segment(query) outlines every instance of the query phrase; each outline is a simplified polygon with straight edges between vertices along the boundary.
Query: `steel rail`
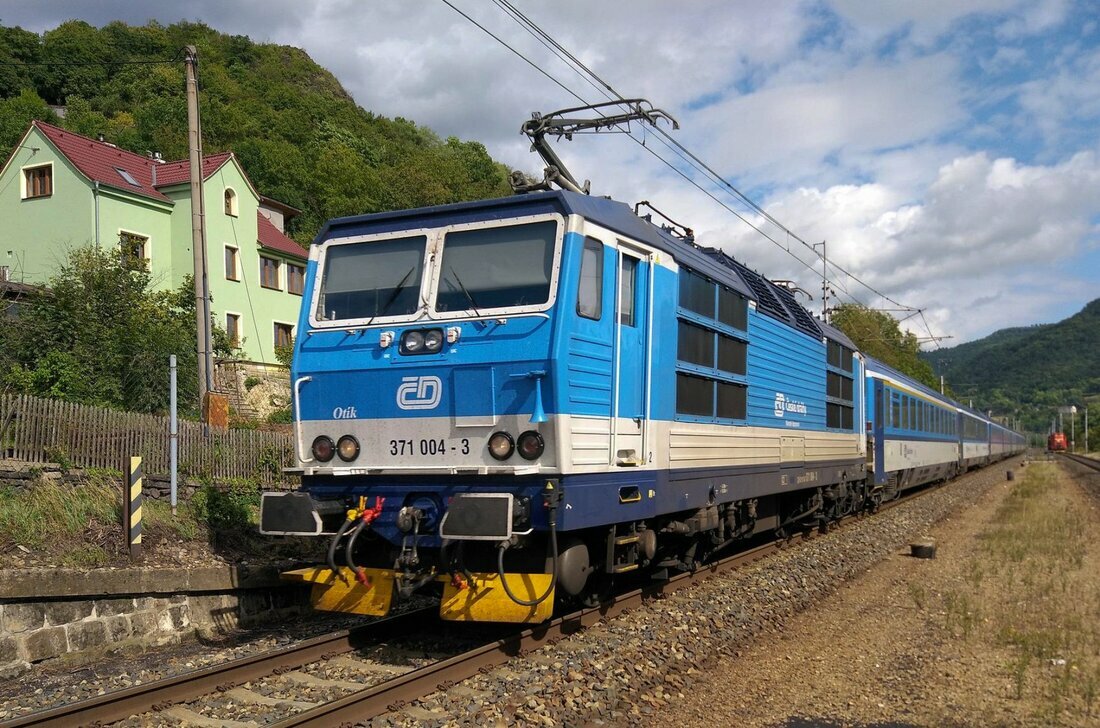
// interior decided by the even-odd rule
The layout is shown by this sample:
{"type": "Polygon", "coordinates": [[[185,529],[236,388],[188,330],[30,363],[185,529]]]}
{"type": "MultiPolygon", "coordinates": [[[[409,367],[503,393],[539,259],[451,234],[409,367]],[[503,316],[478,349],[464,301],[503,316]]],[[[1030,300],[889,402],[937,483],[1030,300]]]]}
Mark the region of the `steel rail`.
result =
{"type": "Polygon", "coordinates": [[[20,728],[24,726],[66,726],[108,723],[123,720],[131,716],[196,699],[204,695],[274,674],[282,670],[296,668],[330,655],[346,653],[409,629],[438,620],[435,607],[428,607],[385,618],[353,629],[336,632],[307,640],[297,644],[241,658],[219,665],[202,668],[51,709],[32,713],[0,723],[0,728],[20,728]]]}
{"type": "MultiPolygon", "coordinates": [[[[360,721],[401,709],[406,703],[444,689],[547,644],[551,644],[601,620],[612,618],[644,604],[646,600],[660,597],[755,562],[795,542],[806,540],[819,528],[813,527],[745,550],[698,568],[614,597],[598,605],[527,628],[464,653],[417,669],[297,714],[272,725],[278,728],[330,725],[360,721]]],[[[367,644],[438,619],[434,606],[378,620],[362,627],[321,636],[294,645],[174,676],[52,709],[36,712],[0,723],[0,728],[21,728],[25,726],[67,726],[92,723],[105,724],[170,705],[187,702],[208,694],[359,648],[367,644]]],[[[880,506],[876,512],[892,508],[942,486],[934,485],[914,489],[880,506]]],[[[871,514],[861,513],[843,517],[838,523],[843,525],[871,514]]]]}
{"type": "Polygon", "coordinates": [[[1100,471],[1100,460],[1082,455],[1071,453],[1061,453],[1061,455],[1073,461],[1095,470],[1100,471]]]}
{"type": "MultiPolygon", "coordinates": [[[[817,531],[816,527],[783,539],[771,541],[705,565],[695,571],[680,573],[668,579],[616,596],[596,607],[587,608],[520,631],[462,654],[426,666],[294,715],[274,724],[272,728],[298,728],[353,724],[401,709],[406,704],[437,691],[444,691],[484,670],[503,664],[517,656],[521,657],[541,646],[551,644],[601,620],[615,617],[630,609],[641,606],[649,599],[657,598],[699,583],[715,575],[735,570],[760,560],[796,541],[807,540],[808,534],[817,531]]],[[[914,490],[882,505],[879,511],[894,507],[940,487],[930,486],[914,490]]],[[[846,524],[866,514],[852,514],[841,519],[840,524],[846,524]]]]}

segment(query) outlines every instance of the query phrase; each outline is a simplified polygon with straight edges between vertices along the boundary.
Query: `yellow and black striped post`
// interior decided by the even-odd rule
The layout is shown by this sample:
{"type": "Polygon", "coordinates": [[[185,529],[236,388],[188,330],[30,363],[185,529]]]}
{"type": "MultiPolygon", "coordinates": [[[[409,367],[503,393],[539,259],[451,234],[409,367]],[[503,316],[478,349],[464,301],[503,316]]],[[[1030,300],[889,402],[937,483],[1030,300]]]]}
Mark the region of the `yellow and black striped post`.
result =
{"type": "Polygon", "coordinates": [[[126,501],[126,525],[127,529],[130,557],[133,561],[141,558],[143,469],[141,457],[131,457],[129,462],[128,477],[129,486],[126,501]]]}

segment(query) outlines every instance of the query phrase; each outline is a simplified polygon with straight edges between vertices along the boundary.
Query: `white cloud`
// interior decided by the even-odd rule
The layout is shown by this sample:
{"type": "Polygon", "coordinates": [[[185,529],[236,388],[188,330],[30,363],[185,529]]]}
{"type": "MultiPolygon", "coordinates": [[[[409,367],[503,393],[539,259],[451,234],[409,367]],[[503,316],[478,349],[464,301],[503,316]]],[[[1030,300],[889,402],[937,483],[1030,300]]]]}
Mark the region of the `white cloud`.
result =
{"type": "MultiPolygon", "coordinates": [[[[676,137],[809,242],[828,240],[829,256],[898,301],[925,308],[932,325],[963,339],[1001,327],[1042,320],[1067,296],[1082,303],[1096,295],[1098,271],[1083,268],[1057,279],[1053,263],[1069,267],[1098,236],[1091,222],[1099,216],[1096,128],[1100,115],[1100,54],[1089,7],[1058,0],[925,0],[907,3],[827,0],[763,3],[562,0],[552,6],[529,1],[516,4],[626,96],[645,96],[684,123],[676,137]],[[1032,59],[1037,40],[1062,52],[1032,59]],[[965,31],[977,22],[988,31],[980,45],[965,31]]],[[[239,3],[194,0],[184,8],[164,1],[76,0],[63,4],[5,3],[0,18],[41,32],[72,16],[93,22],[200,19],[220,31],[303,48],[334,74],[362,106],[375,113],[411,119],[440,133],[483,142],[496,159],[531,172],[542,166],[517,130],[530,113],[575,105],[577,100],[440,2],[328,0],[239,3]]],[[[592,179],[594,191],[630,203],[647,198],[673,218],[696,229],[701,243],[722,246],[772,278],[796,278],[817,294],[815,275],[666,168],[647,149],[672,157],[650,134],[644,149],[620,135],[562,141],[556,147],[577,177],[592,179]]],[[[602,97],[494,6],[472,0],[451,1],[589,101],[602,97]]],[[[790,250],[808,261],[813,256],[795,242],[790,250]]],[[[786,247],[786,237],[772,227],[770,234],[786,247]]],[[[835,282],[865,296],[854,282],[835,282]]]]}
{"type": "MultiPolygon", "coordinates": [[[[1026,165],[1009,158],[992,159],[982,153],[957,158],[942,167],[919,204],[909,204],[907,194],[880,184],[840,185],[824,189],[802,188],[770,202],[767,209],[797,230],[814,230],[812,241],[829,240],[829,256],[863,280],[901,302],[927,309],[927,317],[941,330],[963,340],[1003,327],[1035,320],[1037,312],[1064,304],[1063,295],[1072,294],[1079,300],[1095,296],[1095,283],[1087,284],[1090,270],[1059,278],[1043,273],[1083,252],[1094,233],[1092,220],[1100,213],[1100,203],[1093,191],[1100,185],[1100,162],[1096,153],[1087,150],[1053,166],[1026,165]]],[[[714,238],[729,240],[725,248],[775,277],[796,277],[806,288],[818,289],[818,275],[801,268],[776,246],[761,247],[759,235],[731,225],[713,232],[714,238]]],[[[852,281],[835,281],[872,306],[884,303],[852,281]]],[[[812,257],[802,248],[802,258],[812,257]]]]}
{"type": "Polygon", "coordinates": [[[768,182],[819,172],[825,157],[842,151],[848,154],[910,146],[934,137],[963,119],[954,58],[938,54],[901,65],[860,65],[816,82],[770,85],[755,93],[736,97],[698,112],[693,121],[707,141],[702,156],[718,161],[719,168],[738,176],[749,173],[768,182]]]}

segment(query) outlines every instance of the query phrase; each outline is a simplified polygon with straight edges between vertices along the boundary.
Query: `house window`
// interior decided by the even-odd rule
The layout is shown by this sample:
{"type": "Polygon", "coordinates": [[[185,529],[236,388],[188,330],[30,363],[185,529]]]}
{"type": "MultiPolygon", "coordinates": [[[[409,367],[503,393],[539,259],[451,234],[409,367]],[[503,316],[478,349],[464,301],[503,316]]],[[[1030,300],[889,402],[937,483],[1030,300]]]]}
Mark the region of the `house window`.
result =
{"type": "Polygon", "coordinates": [[[285,348],[291,346],[293,342],[293,326],[289,324],[274,322],[274,346],[277,348],[285,348]]]}
{"type": "Polygon", "coordinates": [[[287,262],[286,268],[287,276],[287,289],[290,294],[303,295],[305,267],[287,262]]]}
{"type": "Polygon", "coordinates": [[[224,194],[224,210],[225,214],[234,217],[238,216],[238,211],[237,196],[235,192],[232,188],[226,188],[224,194]]]}
{"type": "Polygon", "coordinates": [[[278,290],[280,289],[279,268],[280,264],[278,260],[260,256],[260,281],[262,287],[278,290]]]}
{"type": "Polygon", "coordinates": [[[140,187],[140,183],[136,180],[130,172],[122,168],[116,167],[115,169],[119,176],[131,186],[140,187]]]}
{"type": "Polygon", "coordinates": [[[120,231],[119,237],[122,265],[131,270],[147,268],[149,256],[149,237],[125,231],[120,231]]]}
{"type": "Polygon", "coordinates": [[[225,275],[226,279],[234,281],[239,281],[239,254],[238,249],[227,245],[224,249],[224,259],[225,275]]]}
{"type": "Polygon", "coordinates": [[[23,198],[28,199],[51,196],[53,191],[52,180],[52,163],[50,164],[24,169],[24,193],[23,198]]]}
{"type": "Polygon", "coordinates": [[[237,349],[240,345],[241,319],[240,314],[226,313],[226,332],[232,346],[237,349]]]}

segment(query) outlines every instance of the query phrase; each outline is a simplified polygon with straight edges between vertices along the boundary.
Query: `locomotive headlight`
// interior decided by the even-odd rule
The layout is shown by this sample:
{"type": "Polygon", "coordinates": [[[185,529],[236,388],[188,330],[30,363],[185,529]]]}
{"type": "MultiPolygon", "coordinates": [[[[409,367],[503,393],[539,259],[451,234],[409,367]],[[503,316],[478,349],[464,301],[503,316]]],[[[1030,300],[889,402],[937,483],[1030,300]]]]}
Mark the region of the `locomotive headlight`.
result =
{"type": "Polygon", "coordinates": [[[517,444],[517,449],[522,458],[529,460],[536,460],[542,455],[545,445],[543,438],[538,432],[531,430],[523,433],[519,436],[517,444]]]}
{"type": "Polygon", "coordinates": [[[512,437],[507,433],[502,431],[498,431],[491,436],[488,443],[488,448],[491,456],[495,459],[502,461],[510,457],[515,449],[515,445],[512,437]]]}
{"type": "Polygon", "coordinates": [[[338,456],[344,461],[349,462],[354,460],[358,457],[360,450],[360,446],[356,438],[350,435],[344,435],[339,440],[336,447],[338,456]]]}
{"type": "Polygon", "coordinates": [[[423,333],[417,330],[413,330],[405,333],[402,338],[402,349],[407,353],[414,354],[419,353],[423,350],[425,342],[423,333]]]}
{"type": "Polygon", "coordinates": [[[331,437],[320,435],[313,442],[311,448],[312,453],[315,459],[321,462],[329,462],[334,456],[336,449],[331,437]]]}
{"type": "Polygon", "coordinates": [[[444,338],[442,329],[431,329],[424,332],[424,347],[428,352],[435,353],[441,350],[444,338]]]}

